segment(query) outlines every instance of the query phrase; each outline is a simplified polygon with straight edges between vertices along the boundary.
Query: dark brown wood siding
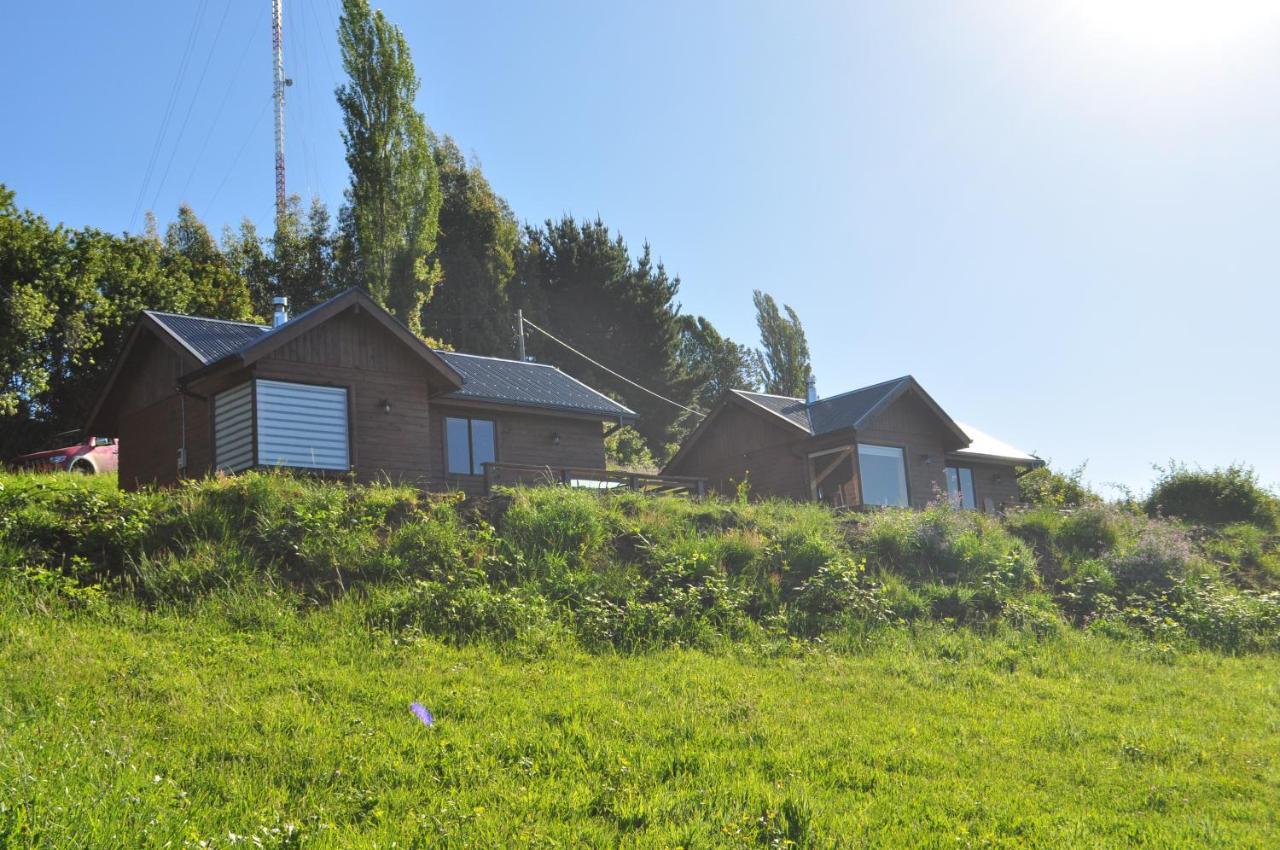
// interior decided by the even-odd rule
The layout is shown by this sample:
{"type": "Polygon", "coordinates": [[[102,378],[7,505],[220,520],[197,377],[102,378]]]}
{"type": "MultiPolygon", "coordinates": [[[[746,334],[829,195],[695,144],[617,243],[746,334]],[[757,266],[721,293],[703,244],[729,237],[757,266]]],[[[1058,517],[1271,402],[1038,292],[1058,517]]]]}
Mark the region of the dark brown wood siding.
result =
{"type": "Polygon", "coordinates": [[[553,467],[582,467],[600,469],[605,468],[603,425],[600,421],[562,416],[553,413],[535,414],[475,406],[462,406],[441,401],[433,404],[430,419],[431,468],[430,483],[433,488],[459,490],[474,495],[483,491],[484,483],[481,477],[451,475],[447,473],[444,421],[448,415],[490,420],[496,423],[496,452],[498,462],[553,467]]]}
{"type": "MultiPolygon", "coordinates": [[[[179,377],[200,365],[192,355],[178,352],[148,329],[141,333],[121,370],[113,403],[115,410],[119,443],[119,482],[126,490],[148,485],[167,485],[178,479],[178,452],[182,445],[183,402],[176,391],[179,377]]],[[[186,400],[187,412],[189,416],[191,400],[186,400]]]]}
{"type": "Polygon", "coordinates": [[[939,495],[946,493],[945,467],[945,448],[948,433],[930,409],[915,395],[907,393],[893,402],[856,433],[858,442],[900,447],[904,449],[910,505],[917,508],[924,508],[939,495]]]}
{"type": "Polygon", "coordinates": [[[164,486],[176,483],[178,476],[177,456],[181,444],[179,399],[176,394],[138,410],[134,410],[121,414],[118,421],[119,438],[118,473],[119,486],[129,491],[147,485],[164,486]]]}
{"type": "Polygon", "coordinates": [[[425,364],[368,315],[345,312],[299,336],[254,364],[251,371],[254,378],[345,387],[348,391],[350,438],[350,461],[357,478],[363,481],[389,479],[400,482],[425,484],[430,476],[429,390],[425,364]]]}
{"type": "Polygon", "coordinates": [[[698,441],[690,447],[687,453],[666,469],[669,474],[706,477],[708,489],[724,494],[732,493],[743,479],[748,479],[752,494],[760,496],[776,496],[802,500],[811,498],[803,459],[791,449],[804,436],[781,421],[773,421],[773,414],[746,410],[731,400],[717,413],[698,441]]]}
{"type": "Polygon", "coordinates": [[[1001,510],[1019,502],[1019,489],[1014,466],[988,462],[972,462],[965,460],[962,456],[949,459],[948,466],[967,467],[972,470],[974,480],[975,506],[977,510],[1001,510]]]}

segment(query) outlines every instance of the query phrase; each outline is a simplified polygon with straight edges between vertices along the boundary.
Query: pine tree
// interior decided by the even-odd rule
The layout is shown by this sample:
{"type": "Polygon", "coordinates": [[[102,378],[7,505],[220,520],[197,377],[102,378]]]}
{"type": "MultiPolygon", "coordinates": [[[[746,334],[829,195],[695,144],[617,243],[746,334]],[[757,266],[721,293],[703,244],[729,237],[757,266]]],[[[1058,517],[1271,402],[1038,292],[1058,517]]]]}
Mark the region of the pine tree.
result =
{"type": "Polygon", "coordinates": [[[516,218],[504,200],[495,193],[476,163],[468,164],[454,141],[446,136],[434,151],[443,197],[438,248],[442,277],[424,317],[425,330],[462,351],[497,356],[511,355],[514,351],[514,330],[508,289],[515,271],[515,255],[519,234],[516,218]]]}
{"type": "MultiPolygon", "coordinates": [[[[680,403],[687,401],[690,389],[677,360],[679,338],[677,293],[680,279],[669,277],[661,263],[654,261],[648,244],[633,262],[623,238],[612,236],[601,220],[581,225],[569,216],[557,222],[547,221],[542,228],[527,228],[511,292],[514,301],[532,320],[612,370],[680,403]]],[[[638,426],[655,457],[662,459],[670,449],[671,428],[682,411],[612,376],[535,334],[528,349],[540,359],[551,362],[576,377],[619,398],[640,415],[638,426]]]]}

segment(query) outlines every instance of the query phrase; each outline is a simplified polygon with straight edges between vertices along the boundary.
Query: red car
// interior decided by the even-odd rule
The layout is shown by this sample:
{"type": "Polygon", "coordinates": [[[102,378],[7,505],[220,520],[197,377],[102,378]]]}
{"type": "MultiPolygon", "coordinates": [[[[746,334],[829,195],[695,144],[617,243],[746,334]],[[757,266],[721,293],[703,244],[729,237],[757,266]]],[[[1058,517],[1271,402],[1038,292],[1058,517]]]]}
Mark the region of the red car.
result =
{"type": "Polygon", "coordinates": [[[86,474],[94,474],[117,471],[119,443],[113,437],[90,437],[80,443],[62,448],[25,454],[15,458],[10,465],[16,469],[38,471],[50,471],[63,470],[86,474]]]}

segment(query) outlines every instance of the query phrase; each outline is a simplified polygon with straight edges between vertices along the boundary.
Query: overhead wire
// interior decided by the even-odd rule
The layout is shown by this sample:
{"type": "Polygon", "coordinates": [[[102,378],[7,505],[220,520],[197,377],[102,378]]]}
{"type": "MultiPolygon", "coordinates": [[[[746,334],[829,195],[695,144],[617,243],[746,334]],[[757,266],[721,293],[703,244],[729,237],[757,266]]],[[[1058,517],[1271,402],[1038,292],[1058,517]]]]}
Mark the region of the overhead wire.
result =
{"type": "Polygon", "coordinates": [[[173,147],[171,151],[151,205],[153,210],[158,201],[178,150],[181,146],[181,142],[198,98],[203,83],[216,50],[219,39],[234,0],[228,0],[227,4],[221,17],[200,75],[193,92],[173,147]]]}
{"type": "Polygon", "coordinates": [[[273,95],[268,95],[264,100],[261,108],[254,122],[229,166],[225,175],[206,205],[206,209],[211,207],[232,174],[241,157],[249,144],[273,101],[273,95]]]}
{"type": "Polygon", "coordinates": [[[616,378],[660,400],[703,419],[707,414],[679,403],[656,392],[613,370],[537,325],[525,317],[522,323],[536,330],[568,350],[616,378]]]}
{"type": "Polygon", "coordinates": [[[201,21],[209,0],[202,0],[197,9],[178,68],[162,117],[156,140],[149,158],[128,227],[132,229],[142,206],[167,131],[170,119],[185,77],[185,73],[194,46],[201,21]]]}
{"type": "Polygon", "coordinates": [[[209,132],[205,134],[198,152],[193,162],[192,168],[180,192],[180,196],[185,196],[191,182],[198,170],[204,154],[212,137],[218,126],[218,122],[234,90],[234,85],[242,69],[249,50],[253,45],[261,23],[265,16],[267,8],[265,4],[259,4],[260,10],[239,57],[234,71],[226,86],[223,97],[219,103],[211,123],[209,132]]]}

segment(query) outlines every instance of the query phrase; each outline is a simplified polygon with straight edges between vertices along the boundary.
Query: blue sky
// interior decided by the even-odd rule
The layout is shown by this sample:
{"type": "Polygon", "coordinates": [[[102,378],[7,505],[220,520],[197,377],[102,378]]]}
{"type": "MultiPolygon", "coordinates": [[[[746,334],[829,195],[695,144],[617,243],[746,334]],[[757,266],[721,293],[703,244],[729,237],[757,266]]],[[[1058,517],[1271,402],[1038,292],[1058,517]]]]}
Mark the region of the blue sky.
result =
{"type": "MultiPolygon", "coordinates": [[[[406,31],[423,84],[418,104],[435,130],[455,136],[523,220],[599,215],[637,249],[645,239],[683,283],[681,302],[739,340],[756,342],[750,291],[761,287],[798,310],[808,333],[820,391],[829,394],[911,372],[953,415],[1067,468],[1088,460],[1087,479],[1145,488],[1155,462],[1252,463],[1266,484],[1280,484],[1280,331],[1280,11],[1259,0],[1078,0],[1071,2],[678,3],[426,3],[397,0],[380,6],[406,31]]],[[[267,225],[272,203],[269,0],[207,0],[148,187],[141,189],[199,3],[19,4],[6,11],[5,132],[0,134],[0,179],[50,220],[111,230],[141,229],[138,201],[165,222],[184,199],[216,230],[245,216],[267,225]]],[[[286,0],[288,187],[338,206],[347,177],[332,92],[341,71],[333,36],[339,0],[286,0]]]]}

